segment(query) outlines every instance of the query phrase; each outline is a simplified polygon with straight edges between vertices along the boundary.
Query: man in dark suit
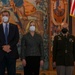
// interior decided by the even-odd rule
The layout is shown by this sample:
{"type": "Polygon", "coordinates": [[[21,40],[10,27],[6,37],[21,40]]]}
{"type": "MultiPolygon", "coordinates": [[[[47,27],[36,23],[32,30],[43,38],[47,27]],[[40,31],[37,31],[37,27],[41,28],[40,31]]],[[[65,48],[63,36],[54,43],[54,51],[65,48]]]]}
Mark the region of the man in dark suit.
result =
{"type": "Polygon", "coordinates": [[[57,74],[58,75],[72,75],[74,66],[75,64],[75,36],[74,36],[70,34],[69,35],[68,29],[68,25],[67,24],[63,24],[61,27],[61,31],[59,35],[57,35],[54,37],[53,48],[53,65],[56,66],[57,74]]]}
{"type": "Polygon", "coordinates": [[[7,68],[7,71],[8,75],[16,75],[16,59],[19,58],[17,47],[17,44],[19,40],[19,33],[17,25],[15,25],[11,23],[9,23],[10,13],[9,11],[3,11],[2,14],[2,24],[0,24],[0,75],[5,75],[5,68],[7,68]]]}

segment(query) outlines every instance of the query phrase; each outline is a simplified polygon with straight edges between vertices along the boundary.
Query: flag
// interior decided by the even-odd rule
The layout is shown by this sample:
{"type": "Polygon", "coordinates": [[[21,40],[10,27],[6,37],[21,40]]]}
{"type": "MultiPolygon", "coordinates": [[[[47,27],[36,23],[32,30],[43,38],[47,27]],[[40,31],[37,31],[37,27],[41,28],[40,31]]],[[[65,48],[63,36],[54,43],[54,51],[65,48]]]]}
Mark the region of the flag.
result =
{"type": "Polygon", "coordinates": [[[71,0],[71,4],[70,13],[71,16],[75,16],[75,0],[71,0]]]}

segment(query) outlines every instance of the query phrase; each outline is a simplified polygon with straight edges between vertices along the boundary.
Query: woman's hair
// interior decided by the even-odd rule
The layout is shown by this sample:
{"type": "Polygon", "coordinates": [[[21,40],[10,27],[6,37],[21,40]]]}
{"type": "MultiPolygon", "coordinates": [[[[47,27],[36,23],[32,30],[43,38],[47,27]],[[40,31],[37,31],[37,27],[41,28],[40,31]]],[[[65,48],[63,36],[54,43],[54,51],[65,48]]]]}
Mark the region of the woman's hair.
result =
{"type": "Polygon", "coordinates": [[[35,24],[35,32],[39,34],[41,33],[39,32],[37,22],[35,20],[31,20],[27,25],[25,30],[25,34],[29,32],[29,30],[30,24],[34,22],[35,24]]]}

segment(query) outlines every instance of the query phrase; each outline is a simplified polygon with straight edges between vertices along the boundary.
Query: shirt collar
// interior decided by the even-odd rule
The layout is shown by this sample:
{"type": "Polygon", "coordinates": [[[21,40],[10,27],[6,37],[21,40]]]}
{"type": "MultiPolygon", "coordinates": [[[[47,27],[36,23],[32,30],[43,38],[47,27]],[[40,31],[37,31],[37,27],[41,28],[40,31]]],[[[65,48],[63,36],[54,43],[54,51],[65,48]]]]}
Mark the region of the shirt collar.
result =
{"type": "MultiPolygon", "coordinates": [[[[3,22],[3,25],[6,25],[6,23],[3,22]]],[[[8,26],[10,24],[8,23],[7,23],[8,26]]]]}

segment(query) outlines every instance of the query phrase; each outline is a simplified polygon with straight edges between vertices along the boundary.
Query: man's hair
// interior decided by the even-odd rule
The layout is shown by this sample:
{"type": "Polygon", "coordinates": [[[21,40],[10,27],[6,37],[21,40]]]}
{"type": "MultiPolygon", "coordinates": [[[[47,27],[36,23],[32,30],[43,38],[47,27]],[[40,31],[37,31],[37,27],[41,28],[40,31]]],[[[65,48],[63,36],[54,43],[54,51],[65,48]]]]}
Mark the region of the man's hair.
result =
{"type": "Polygon", "coordinates": [[[7,12],[9,15],[10,17],[10,12],[6,10],[2,11],[2,14],[7,12]]]}

